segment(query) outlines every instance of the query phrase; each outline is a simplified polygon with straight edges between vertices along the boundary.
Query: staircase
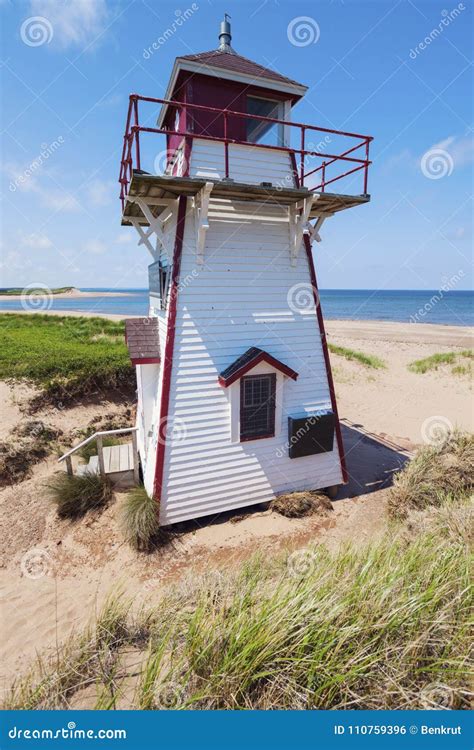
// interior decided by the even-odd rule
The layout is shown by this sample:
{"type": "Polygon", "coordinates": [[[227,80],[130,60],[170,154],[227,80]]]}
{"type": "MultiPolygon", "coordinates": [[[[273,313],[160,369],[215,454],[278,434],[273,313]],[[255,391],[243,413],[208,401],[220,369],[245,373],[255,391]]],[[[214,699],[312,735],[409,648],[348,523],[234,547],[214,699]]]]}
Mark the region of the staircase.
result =
{"type": "Polygon", "coordinates": [[[114,485],[127,486],[139,483],[139,459],[137,445],[137,427],[97,432],[90,436],[59,458],[59,462],[65,461],[68,474],[73,476],[74,472],[72,461],[72,456],[84,446],[95,440],[97,447],[97,454],[90,457],[88,464],[79,464],[76,468],[76,475],[82,476],[86,474],[97,473],[109,479],[114,485]],[[103,446],[103,437],[108,436],[115,436],[132,432],[132,442],[111,446],[103,446]]]}

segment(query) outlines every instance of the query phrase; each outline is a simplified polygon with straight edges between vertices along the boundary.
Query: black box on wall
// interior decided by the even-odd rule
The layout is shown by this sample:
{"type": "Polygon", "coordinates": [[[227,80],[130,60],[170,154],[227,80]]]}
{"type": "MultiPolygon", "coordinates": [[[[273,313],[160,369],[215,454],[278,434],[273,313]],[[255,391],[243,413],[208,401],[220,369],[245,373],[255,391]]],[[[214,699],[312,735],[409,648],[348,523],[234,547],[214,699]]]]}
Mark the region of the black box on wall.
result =
{"type": "Polygon", "coordinates": [[[333,450],[335,422],[335,417],[333,411],[326,411],[313,415],[305,415],[301,417],[288,417],[288,432],[289,458],[295,458],[329,452],[333,450]]]}

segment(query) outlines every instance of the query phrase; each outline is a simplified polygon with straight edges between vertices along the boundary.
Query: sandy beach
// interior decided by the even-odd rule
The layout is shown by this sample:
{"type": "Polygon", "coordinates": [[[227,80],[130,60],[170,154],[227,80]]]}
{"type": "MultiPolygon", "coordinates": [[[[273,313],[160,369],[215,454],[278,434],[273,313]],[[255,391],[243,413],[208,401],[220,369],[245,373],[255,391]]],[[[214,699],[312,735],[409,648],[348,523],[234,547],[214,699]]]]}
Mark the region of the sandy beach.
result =
{"type": "MultiPolygon", "coordinates": [[[[448,351],[459,352],[472,346],[473,329],[456,327],[364,321],[326,321],[328,342],[381,357],[386,366],[382,369],[371,369],[333,354],[331,357],[350,477],[328,518],[287,519],[268,510],[257,509],[234,518],[221,516],[215,521],[205,519],[179,536],[173,547],[151,555],[138,555],[124,544],[116,525],[120,494],[104,512],[75,523],[60,521],[45,495],[44,485],[58,468],[55,455],[36,465],[30,479],[0,490],[2,513],[0,536],[3,647],[0,687],[6,689],[18,671],[24,670],[38,651],[53,651],[64,637],[90,619],[112,587],[120,587],[139,601],[158,599],[165,585],[197,570],[229,565],[260,550],[270,553],[285,548],[293,549],[318,540],[333,548],[349,540],[358,544],[378,537],[386,527],[385,507],[393,473],[401,468],[417,447],[424,444],[433,422],[473,431],[472,383],[468,375],[454,375],[447,366],[422,374],[408,371],[408,365],[415,360],[448,351]],[[23,561],[37,550],[44,563],[45,574],[36,580],[25,575],[23,561]]],[[[66,432],[87,424],[97,415],[123,412],[123,404],[107,401],[63,410],[46,409],[35,417],[66,432]]],[[[21,409],[32,389],[0,382],[3,418],[1,440],[8,439],[27,418],[21,409]]]]}

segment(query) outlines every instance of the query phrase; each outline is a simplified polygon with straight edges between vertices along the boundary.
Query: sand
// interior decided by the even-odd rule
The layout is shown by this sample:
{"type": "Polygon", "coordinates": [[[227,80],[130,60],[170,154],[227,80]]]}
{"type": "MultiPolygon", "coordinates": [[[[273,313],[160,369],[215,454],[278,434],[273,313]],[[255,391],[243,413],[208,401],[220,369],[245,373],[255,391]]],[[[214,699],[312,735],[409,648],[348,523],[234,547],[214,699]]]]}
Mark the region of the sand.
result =
{"type": "MultiPolygon", "coordinates": [[[[382,370],[371,370],[337,356],[331,355],[350,477],[329,516],[290,520],[262,508],[198,521],[179,536],[173,547],[152,555],[138,555],[123,543],[117,528],[118,508],[123,496],[118,492],[114,501],[102,514],[74,523],[59,521],[45,494],[44,485],[58,466],[54,455],[36,466],[30,479],[0,491],[1,516],[0,543],[2,610],[2,643],[0,689],[6,689],[15,675],[24,670],[38,651],[52,653],[69,633],[87,623],[113,587],[119,587],[140,601],[153,602],[160,597],[164,586],[195,570],[195,576],[205,569],[231,565],[261,549],[269,554],[283,548],[294,549],[314,541],[323,542],[333,549],[347,540],[360,544],[379,538],[386,528],[386,504],[394,471],[400,469],[426,437],[433,421],[473,430],[472,385],[467,376],[454,376],[448,366],[421,376],[408,371],[407,363],[437,352],[467,349],[473,331],[455,327],[365,322],[327,321],[328,341],[382,357],[388,366],[382,370]],[[36,553],[44,574],[34,579],[25,574],[25,560],[36,553]]],[[[66,432],[85,425],[96,415],[123,411],[123,404],[110,402],[42,412],[35,417],[66,432]]],[[[13,439],[16,426],[26,419],[21,407],[32,393],[26,386],[14,387],[0,382],[2,405],[2,439],[13,439]]]]}

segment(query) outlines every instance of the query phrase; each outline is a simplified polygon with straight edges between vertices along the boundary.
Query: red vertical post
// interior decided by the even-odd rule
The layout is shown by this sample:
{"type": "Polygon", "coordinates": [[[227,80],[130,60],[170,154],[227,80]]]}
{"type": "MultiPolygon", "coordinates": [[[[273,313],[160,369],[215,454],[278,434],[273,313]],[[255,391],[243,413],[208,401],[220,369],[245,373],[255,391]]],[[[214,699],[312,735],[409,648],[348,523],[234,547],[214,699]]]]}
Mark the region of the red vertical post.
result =
{"type": "Polygon", "coordinates": [[[225,155],[224,153],[225,159],[225,178],[229,178],[229,162],[228,139],[228,120],[227,111],[225,108],[224,113],[224,143],[225,155]]]}
{"type": "Polygon", "coordinates": [[[135,124],[134,131],[135,137],[136,159],[136,167],[139,171],[141,168],[140,152],[139,135],[139,130],[138,107],[138,100],[135,96],[134,101],[134,116],[135,124]]]}
{"type": "Polygon", "coordinates": [[[303,125],[301,128],[301,141],[300,164],[300,187],[304,187],[304,178],[305,156],[305,129],[303,125]]]}
{"type": "Polygon", "coordinates": [[[367,139],[366,144],[365,153],[366,163],[364,171],[364,194],[367,194],[368,184],[368,179],[369,157],[369,139],[367,139]]]}

